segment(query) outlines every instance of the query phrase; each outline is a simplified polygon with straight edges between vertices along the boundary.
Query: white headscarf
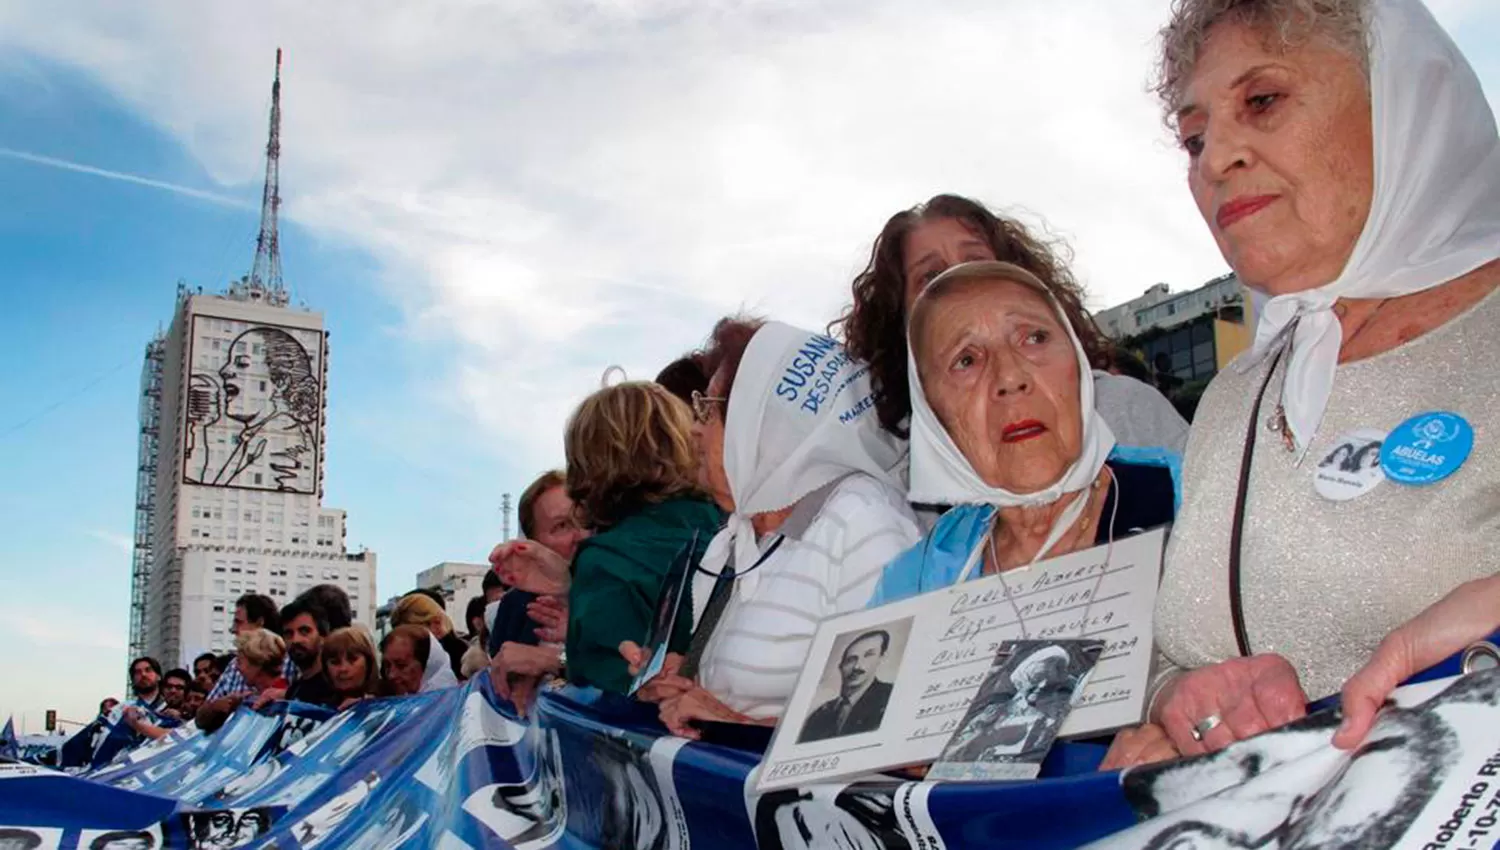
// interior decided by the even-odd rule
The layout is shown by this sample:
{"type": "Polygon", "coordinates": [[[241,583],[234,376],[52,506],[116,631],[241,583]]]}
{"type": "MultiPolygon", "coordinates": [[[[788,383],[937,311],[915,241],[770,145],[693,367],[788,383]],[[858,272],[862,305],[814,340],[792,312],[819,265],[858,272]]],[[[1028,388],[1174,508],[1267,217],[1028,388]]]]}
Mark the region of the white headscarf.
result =
{"type": "Polygon", "coordinates": [[[451,669],[449,655],[440,642],[427,631],[428,647],[428,658],[424,669],[421,693],[458,685],[458,681],[451,669]]]}
{"type": "Polygon", "coordinates": [[[1343,272],[1336,280],[1315,289],[1270,298],[1261,309],[1254,348],[1242,368],[1251,369],[1276,349],[1281,334],[1298,316],[1281,400],[1292,435],[1301,451],[1309,445],[1326,410],[1341,346],[1341,324],[1331,308],[1338,298],[1386,298],[1411,294],[1442,285],[1500,257],[1500,141],[1492,113],[1473,69],[1419,0],[1373,0],[1370,65],[1374,156],[1374,192],[1368,219],[1343,272]]]}
{"type": "MultiPolygon", "coordinates": [[[[736,509],[706,550],[701,568],[717,576],[733,551],[737,572],[749,569],[760,556],[750,517],[790,507],[809,494],[851,473],[863,472],[900,489],[904,484],[906,451],[904,443],[880,427],[873,401],[873,390],[867,364],[855,360],[831,337],[772,321],[759,329],[750,341],[734,378],[725,424],[723,466],[736,509]]],[[[750,593],[757,574],[747,574],[739,584],[750,593]]],[[[695,608],[702,609],[708,594],[694,592],[695,608]]]]}
{"type": "MultiPolygon", "coordinates": [[[[1079,456],[1059,479],[1038,492],[1020,494],[986,484],[953,441],[932,410],[923,391],[908,328],[908,371],[912,404],[909,497],[915,503],[948,505],[987,504],[999,507],[1037,506],[1053,503],[1066,494],[1086,489],[1096,479],[1116,441],[1112,433],[1095,408],[1091,367],[1079,339],[1058,302],[1035,276],[1009,263],[986,261],[954,265],[933,280],[918,298],[919,304],[952,281],[966,279],[1012,280],[1030,286],[1048,299],[1073,345],[1078,363],[1079,405],[1083,440],[1079,456]]],[[[1088,500],[1077,497],[1057,521],[1033,562],[1047,553],[1080,516],[1088,500]]]]}

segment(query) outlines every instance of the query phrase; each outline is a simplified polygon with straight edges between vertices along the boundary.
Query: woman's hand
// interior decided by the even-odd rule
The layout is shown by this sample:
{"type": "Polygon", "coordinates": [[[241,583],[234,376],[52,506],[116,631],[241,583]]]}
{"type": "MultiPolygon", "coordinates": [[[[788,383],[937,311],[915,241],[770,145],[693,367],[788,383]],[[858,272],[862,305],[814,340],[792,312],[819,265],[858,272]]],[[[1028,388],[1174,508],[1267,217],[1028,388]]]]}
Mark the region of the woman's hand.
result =
{"type": "Polygon", "coordinates": [[[660,706],[660,719],[672,734],[693,740],[701,739],[701,732],[692,725],[693,721],[701,720],[744,723],[753,721],[748,717],[730,709],[705,689],[695,687],[662,702],[660,706]]]}
{"type": "MultiPolygon", "coordinates": [[[[668,653],[659,672],[632,695],[636,701],[658,703],[679,696],[698,687],[693,680],[679,675],[685,657],[676,653],[668,653]]],[[[630,641],[621,642],[619,650],[627,664],[630,675],[634,677],[649,666],[653,653],[630,641]]]]}
{"type": "Polygon", "coordinates": [[[1102,772],[1178,758],[1180,754],[1163,728],[1153,723],[1149,723],[1119,731],[1098,770],[1102,772]]]}
{"type": "Polygon", "coordinates": [[[1465,649],[1469,644],[1482,639],[1500,627],[1500,575],[1464,583],[1388,635],[1380,644],[1366,665],[1347,681],[1342,691],[1343,722],[1333,739],[1334,746],[1349,750],[1361,742],[1373,724],[1377,713],[1392,690],[1403,680],[1465,649]]]}
{"type": "Polygon", "coordinates": [[[1301,718],[1306,714],[1307,697],[1291,664],[1280,655],[1262,654],[1244,658],[1237,658],[1182,673],[1165,685],[1157,698],[1150,721],[1162,727],[1180,755],[1194,755],[1216,751],[1237,740],[1245,739],[1301,718]],[[1196,738],[1193,729],[1213,719],[1219,721],[1196,738]]]}
{"type": "Polygon", "coordinates": [[[566,596],[539,596],[539,597],[528,605],[527,611],[528,617],[538,624],[536,634],[544,643],[562,643],[566,640],[568,621],[568,606],[566,596]]]}
{"type": "Polygon", "coordinates": [[[517,540],[498,545],[491,553],[489,560],[500,579],[515,588],[541,595],[553,595],[566,594],[570,586],[571,577],[568,562],[551,550],[532,541],[517,540]]]}
{"type": "Polygon", "coordinates": [[[490,672],[492,685],[499,696],[511,702],[522,716],[526,715],[540,683],[544,675],[558,673],[561,669],[559,650],[555,647],[537,647],[506,641],[491,661],[490,672]]]}
{"type": "Polygon", "coordinates": [[[272,703],[285,698],[286,693],[286,689],[282,688],[268,688],[260,693],[255,699],[252,705],[252,709],[258,711],[272,703]]]}

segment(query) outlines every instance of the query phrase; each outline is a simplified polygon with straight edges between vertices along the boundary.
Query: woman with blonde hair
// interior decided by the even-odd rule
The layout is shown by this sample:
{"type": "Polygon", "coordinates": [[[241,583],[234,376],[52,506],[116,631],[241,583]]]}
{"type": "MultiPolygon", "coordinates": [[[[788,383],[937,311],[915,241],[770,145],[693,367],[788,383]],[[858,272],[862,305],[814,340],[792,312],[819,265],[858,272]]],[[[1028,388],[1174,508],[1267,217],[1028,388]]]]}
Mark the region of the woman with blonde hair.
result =
{"type": "Polygon", "coordinates": [[[450,659],[450,666],[455,676],[461,679],[462,659],[469,647],[455,633],[452,622],[441,606],[423,591],[412,591],[399,600],[392,610],[390,622],[392,626],[415,625],[427,628],[435,641],[439,643],[450,659]]]}
{"type": "Polygon", "coordinates": [[[322,669],[332,685],[338,700],[338,709],[343,710],[360,700],[375,694],[378,687],[379,667],[373,640],[364,629],[351,626],[335,630],[324,639],[322,647],[322,669]]]}
{"type": "Polygon", "coordinates": [[[254,698],[270,689],[286,689],[289,685],[282,672],[287,655],[285,642],[282,637],[267,629],[255,628],[241,631],[236,639],[236,664],[244,680],[246,689],[200,709],[197,720],[200,729],[207,734],[218,730],[240,704],[247,701],[254,702],[254,698]]]}
{"type": "Polygon", "coordinates": [[[506,643],[491,669],[499,692],[523,706],[530,694],[512,693],[519,681],[531,686],[539,675],[564,669],[570,681],[620,693],[628,691],[632,678],[618,647],[625,641],[642,641],[648,633],[662,586],[674,561],[696,541],[694,563],[722,524],[724,514],[699,491],[697,453],[692,434],[692,415],[686,404],[655,383],[625,382],[601,389],[584,400],[570,418],[565,432],[566,486],[580,521],[593,535],[578,544],[571,567],[551,551],[532,543],[518,544],[511,557],[535,559],[537,584],[524,589],[569,596],[569,615],[565,654],[552,647],[522,647],[506,643]]]}

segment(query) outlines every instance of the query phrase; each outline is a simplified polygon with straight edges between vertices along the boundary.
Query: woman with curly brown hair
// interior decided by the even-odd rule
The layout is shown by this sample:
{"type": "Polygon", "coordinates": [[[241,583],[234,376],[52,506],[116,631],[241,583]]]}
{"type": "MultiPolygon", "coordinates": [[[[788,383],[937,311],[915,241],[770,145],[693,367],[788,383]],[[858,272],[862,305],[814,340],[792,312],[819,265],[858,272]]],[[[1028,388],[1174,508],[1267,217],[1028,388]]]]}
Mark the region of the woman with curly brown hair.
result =
{"type": "Polygon", "coordinates": [[[1187,425],[1171,404],[1152,387],[1134,379],[1108,373],[1114,354],[1112,343],[1099,331],[1083,304],[1084,293],[1059,255],[1064,246],[1048,244],[1015,219],[997,215],[975,200],[945,193],[890,218],[875,242],[868,266],[853,280],[853,302],[832,326],[852,355],[870,363],[878,415],[884,428],[905,438],[911,406],[907,372],[907,318],[912,304],[928,283],[950,266],[973,261],[1010,262],[1040,279],[1057,300],[1084,349],[1094,372],[1096,407],[1122,446],[1165,448],[1180,456],[1186,445],[1187,425]]]}

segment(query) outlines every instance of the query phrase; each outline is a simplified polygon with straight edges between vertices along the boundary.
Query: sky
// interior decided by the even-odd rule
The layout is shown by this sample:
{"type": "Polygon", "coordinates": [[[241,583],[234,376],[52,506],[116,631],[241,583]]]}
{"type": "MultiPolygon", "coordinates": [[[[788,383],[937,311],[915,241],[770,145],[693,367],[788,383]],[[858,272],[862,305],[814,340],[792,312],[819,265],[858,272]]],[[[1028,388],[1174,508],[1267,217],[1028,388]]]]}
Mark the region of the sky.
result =
{"type": "MultiPolygon", "coordinates": [[[[1185,191],[1184,162],[1147,91],[1154,37],[1168,0],[760,0],[509,0],[503,3],[217,3],[0,0],[0,359],[0,590],[0,712],[35,732],[47,707],[86,722],[103,696],[123,696],[141,360],[147,340],[170,320],[178,281],[214,292],[249,270],[255,243],[273,51],[283,46],[283,269],[294,298],[325,314],[331,346],[325,504],[349,511],[349,545],[377,551],[381,599],[411,588],[416,572],[444,560],[481,561],[501,533],[500,498],[561,461],[563,420],[611,364],[640,379],[701,342],[716,318],[743,310],[815,329],[836,317],[881,225],[893,213],[944,190],[976,197],[1066,242],[1094,309],[1125,302],[1159,281],[1189,289],[1227,270],[1185,191]]],[[[1430,6],[1474,63],[1492,103],[1500,92],[1500,7],[1491,0],[1431,0],[1430,6]]]]}

